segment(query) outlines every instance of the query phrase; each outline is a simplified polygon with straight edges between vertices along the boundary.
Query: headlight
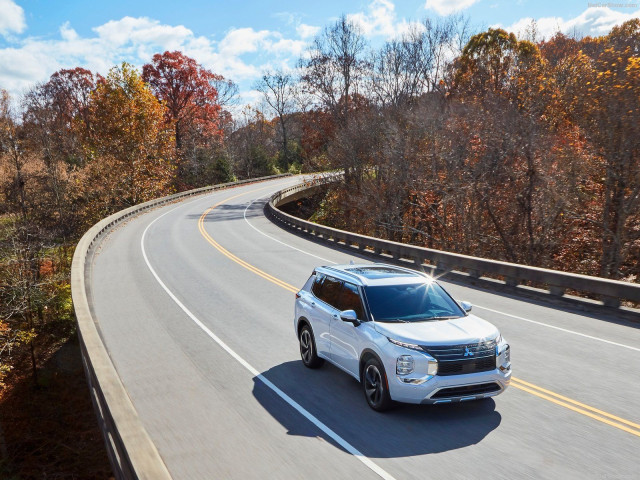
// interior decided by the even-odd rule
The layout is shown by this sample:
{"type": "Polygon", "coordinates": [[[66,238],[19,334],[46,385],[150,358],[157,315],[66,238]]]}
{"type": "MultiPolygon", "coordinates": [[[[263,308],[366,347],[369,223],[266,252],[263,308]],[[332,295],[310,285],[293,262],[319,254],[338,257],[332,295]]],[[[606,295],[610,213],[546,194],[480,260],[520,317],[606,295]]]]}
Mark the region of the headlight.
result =
{"type": "Polygon", "coordinates": [[[506,346],[499,354],[496,358],[496,365],[503,373],[507,373],[511,369],[510,358],[510,346],[507,344],[506,346]]]}
{"type": "Polygon", "coordinates": [[[411,344],[388,338],[389,342],[390,342],[395,345],[406,348],[421,351],[423,351],[421,347],[419,345],[411,344]]]}
{"type": "Polygon", "coordinates": [[[406,375],[413,372],[414,368],[414,360],[412,356],[408,355],[403,355],[397,358],[396,371],[397,375],[406,375]]]}

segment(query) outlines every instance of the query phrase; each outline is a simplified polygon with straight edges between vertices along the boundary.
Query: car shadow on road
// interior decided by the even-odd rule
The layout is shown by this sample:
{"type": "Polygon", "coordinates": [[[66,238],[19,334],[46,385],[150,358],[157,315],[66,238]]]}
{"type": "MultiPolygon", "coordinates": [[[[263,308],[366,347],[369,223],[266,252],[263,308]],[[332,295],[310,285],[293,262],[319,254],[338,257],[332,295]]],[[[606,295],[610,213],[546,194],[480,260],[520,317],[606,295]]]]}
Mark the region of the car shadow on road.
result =
{"type": "MultiPolygon", "coordinates": [[[[304,367],[300,360],[277,365],[261,374],[321,422],[366,456],[377,458],[392,458],[437,453],[462,448],[479,443],[502,423],[493,398],[456,404],[432,405],[414,405],[398,404],[390,411],[383,413],[375,412],[368,407],[359,383],[354,379],[327,363],[319,370],[310,370],[304,367]]],[[[274,392],[258,377],[254,377],[253,394],[260,404],[293,435],[312,437],[321,437],[338,448],[345,450],[303,416],[274,392]]]]}

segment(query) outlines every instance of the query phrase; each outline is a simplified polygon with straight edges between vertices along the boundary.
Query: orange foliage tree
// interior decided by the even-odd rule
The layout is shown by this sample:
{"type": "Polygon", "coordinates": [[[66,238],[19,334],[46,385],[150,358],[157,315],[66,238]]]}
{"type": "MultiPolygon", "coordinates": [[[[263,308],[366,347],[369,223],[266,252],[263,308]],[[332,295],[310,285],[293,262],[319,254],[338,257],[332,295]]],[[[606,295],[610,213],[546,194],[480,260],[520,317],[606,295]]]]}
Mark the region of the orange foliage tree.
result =
{"type": "Polygon", "coordinates": [[[97,85],[89,106],[88,125],[81,125],[89,166],[83,185],[89,186],[85,192],[95,217],[101,217],[107,211],[145,201],[169,192],[174,168],[171,145],[173,141],[172,132],[165,122],[165,108],[157,99],[137,71],[124,62],[121,66],[112,68],[106,78],[97,85]]]}

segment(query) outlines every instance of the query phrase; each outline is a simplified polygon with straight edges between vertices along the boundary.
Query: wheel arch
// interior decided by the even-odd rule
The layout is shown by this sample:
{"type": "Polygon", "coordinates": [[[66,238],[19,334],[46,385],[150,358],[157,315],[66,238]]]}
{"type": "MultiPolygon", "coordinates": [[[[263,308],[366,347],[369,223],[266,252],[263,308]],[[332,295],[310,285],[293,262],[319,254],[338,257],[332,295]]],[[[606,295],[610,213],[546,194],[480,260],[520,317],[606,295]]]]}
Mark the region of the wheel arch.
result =
{"type": "Polygon", "coordinates": [[[362,378],[364,366],[367,360],[372,357],[377,359],[384,368],[384,365],[379,355],[373,350],[369,348],[365,348],[361,353],[359,363],[359,379],[362,383],[362,378]]]}
{"type": "Polygon", "coordinates": [[[302,316],[298,319],[297,324],[297,337],[300,338],[301,331],[304,326],[305,325],[307,325],[311,330],[312,335],[313,333],[313,326],[312,328],[311,323],[306,317],[302,316]]]}

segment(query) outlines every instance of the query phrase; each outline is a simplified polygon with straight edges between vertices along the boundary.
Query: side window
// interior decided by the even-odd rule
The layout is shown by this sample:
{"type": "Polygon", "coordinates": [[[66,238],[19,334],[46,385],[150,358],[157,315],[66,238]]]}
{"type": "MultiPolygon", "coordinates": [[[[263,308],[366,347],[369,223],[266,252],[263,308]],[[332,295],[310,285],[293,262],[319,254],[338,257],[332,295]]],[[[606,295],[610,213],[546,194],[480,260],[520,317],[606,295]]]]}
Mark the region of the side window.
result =
{"type": "Polygon", "coordinates": [[[363,320],[364,318],[364,311],[362,302],[356,285],[345,282],[343,284],[342,293],[338,307],[341,311],[346,310],[353,310],[356,312],[357,318],[363,320]]]}
{"type": "Polygon", "coordinates": [[[312,287],[312,291],[315,296],[326,303],[337,308],[341,291],[342,282],[331,277],[317,274],[316,279],[312,287]]]}
{"type": "Polygon", "coordinates": [[[323,282],[322,289],[322,297],[319,298],[333,307],[338,308],[342,287],[342,282],[331,277],[326,276],[323,282]]]}
{"type": "Polygon", "coordinates": [[[325,276],[321,274],[317,273],[316,273],[314,282],[313,283],[311,289],[312,292],[317,298],[322,299],[322,286],[325,276]]]}

